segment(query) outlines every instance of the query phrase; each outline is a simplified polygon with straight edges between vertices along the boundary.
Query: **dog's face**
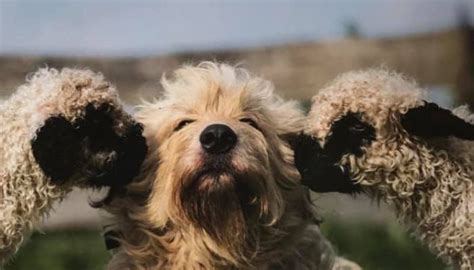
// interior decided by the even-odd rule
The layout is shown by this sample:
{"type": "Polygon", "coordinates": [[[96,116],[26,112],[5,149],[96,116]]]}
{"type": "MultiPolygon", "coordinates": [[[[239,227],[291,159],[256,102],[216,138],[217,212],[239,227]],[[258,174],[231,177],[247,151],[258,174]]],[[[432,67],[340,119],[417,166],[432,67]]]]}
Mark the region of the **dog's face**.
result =
{"type": "Polygon", "coordinates": [[[146,105],[138,115],[138,119],[144,123],[146,136],[151,148],[148,164],[155,164],[159,159],[159,166],[154,168],[153,190],[148,207],[148,213],[154,225],[163,226],[170,222],[182,226],[193,226],[203,229],[212,237],[221,241],[238,241],[250,223],[271,224],[277,221],[283,210],[281,190],[283,186],[290,188],[297,184],[298,176],[292,165],[292,154],[286,139],[300,129],[301,115],[294,103],[285,103],[274,96],[268,83],[259,79],[248,78],[248,74],[225,65],[205,64],[197,67],[188,67],[177,71],[175,80],[171,82],[165,81],[164,85],[167,92],[164,99],[154,104],[146,105]]]}

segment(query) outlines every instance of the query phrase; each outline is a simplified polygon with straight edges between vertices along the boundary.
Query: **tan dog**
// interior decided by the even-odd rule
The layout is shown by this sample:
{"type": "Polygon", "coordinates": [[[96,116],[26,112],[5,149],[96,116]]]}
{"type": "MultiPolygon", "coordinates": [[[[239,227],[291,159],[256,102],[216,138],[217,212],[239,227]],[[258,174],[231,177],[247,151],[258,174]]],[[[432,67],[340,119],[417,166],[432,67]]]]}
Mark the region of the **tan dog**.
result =
{"type": "Polygon", "coordinates": [[[299,184],[300,177],[294,165],[289,139],[301,131],[303,115],[295,102],[287,102],[273,94],[273,86],[267,81],[253,77],[244,70],[226,65],[206,62],[195,67],[187,66],[175,71],[173,79],[163,79],[165,92],[162,98],[154,102],[143,105],[136,119],[144,124],[144,133],[149,145],[149,153],[141,179],[129,187],[126,197],[113,201],[109,210],[116,215],[121,247],[110,263],[108,269],[326,269],[332,269],[334,258],[332,248],[321,234],[308,191],[299,184]]]}

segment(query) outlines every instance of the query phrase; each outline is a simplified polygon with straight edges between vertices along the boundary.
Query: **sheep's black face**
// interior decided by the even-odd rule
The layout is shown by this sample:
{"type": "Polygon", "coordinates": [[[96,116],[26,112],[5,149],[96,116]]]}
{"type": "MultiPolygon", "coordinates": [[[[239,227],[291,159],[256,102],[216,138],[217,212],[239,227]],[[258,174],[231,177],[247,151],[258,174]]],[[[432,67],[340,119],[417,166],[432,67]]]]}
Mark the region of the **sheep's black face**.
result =
{"type": "Polygon", "coordinates": [[[58,184],[64,183],[73,177],[77,177],[85,180],[88,186],[98,187],[103,186],[118,187],[128,184],[138,172],[147,152],[146,142],[142,134],[142,128],[140,124],[134,122],[128,123],[118,123],[112,116],[113,108],[105,103],[97,108],[90,104],[86,107],[84,118],[72,123],[60,116],[55,116],[46,120],[44,126],[39,129],[35,138],[32,142],[32,148],[34,157],[45,174],[50,177],[52,181],[58,184]],[[117,133],[116,128],[117,124],[122,124],[126,127],[125,132],[117,133]]]}
{"type": "Polygon", "coordinates": [[[363,154],[362,147],[367,146],[375,139],[375,128],[359,119],[362,117],[358,114],[352,113],[348,113],[340,119],[334,122],[331,128],[331,131],[324,148],[327,153],[332,157],[331,161],[338,162],[344,154],[353,154],[360,157],[363,154]]]}
{"type": "Polygon", "coordinates": [[[317,192],[331,192],[354,193],[360,192],[360,186],[354,183],[349,174],[350,168],[338,166],[341,159],[345,154],[352,154],[359,156],[363,154],[362,147],[369,145],[375,138],[375,128],[359,119],[360,115],[353,113],[348,113],[340,119],[334,122],[331,128],[330,134],[323,149],[318,141],[311,137],[306,135],[301,135],[294,145],[295,155],[295,164],[299,171],[302,177],[302,183],[317,192]]]}

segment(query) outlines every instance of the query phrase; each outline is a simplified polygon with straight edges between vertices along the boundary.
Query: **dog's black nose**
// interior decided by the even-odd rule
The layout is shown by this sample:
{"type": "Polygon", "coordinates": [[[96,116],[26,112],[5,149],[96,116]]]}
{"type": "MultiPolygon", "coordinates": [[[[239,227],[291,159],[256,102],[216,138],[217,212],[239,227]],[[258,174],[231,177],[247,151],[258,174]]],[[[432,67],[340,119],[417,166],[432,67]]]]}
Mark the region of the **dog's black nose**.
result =
{"type": "Polygon", "coordinates": [[[235,145],[237,141],[237,136],[233,130],[229,127],[225,125],[219,124],[214,124],[209,126],[204,129],[200,136],[200,140],[201,144],[205,151],[211,154],[218,154],[227,152],[232,149],[235,145]]]}

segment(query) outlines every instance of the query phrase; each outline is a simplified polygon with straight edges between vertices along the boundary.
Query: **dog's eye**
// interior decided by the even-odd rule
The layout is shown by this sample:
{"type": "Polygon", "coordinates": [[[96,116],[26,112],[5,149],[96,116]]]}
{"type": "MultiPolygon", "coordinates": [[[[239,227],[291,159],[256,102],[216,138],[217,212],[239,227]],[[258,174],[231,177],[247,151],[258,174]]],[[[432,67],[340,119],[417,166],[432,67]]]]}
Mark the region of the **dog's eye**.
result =
{"type": "Polygon", "coordinates": [[[240,122],[246,123],[255,128],[259,130],[260,130],[258,125],[257,124],[253,119],[249,118],[243,118],[239,120],[242,121],[240,122]]]}
{"type": "Polygon", "coordinates": [[[187,119],[180,121],[176,127],[174,128],[174,132],[175,132],[194,122],[195,122],[195,120],[187,119]]]}

